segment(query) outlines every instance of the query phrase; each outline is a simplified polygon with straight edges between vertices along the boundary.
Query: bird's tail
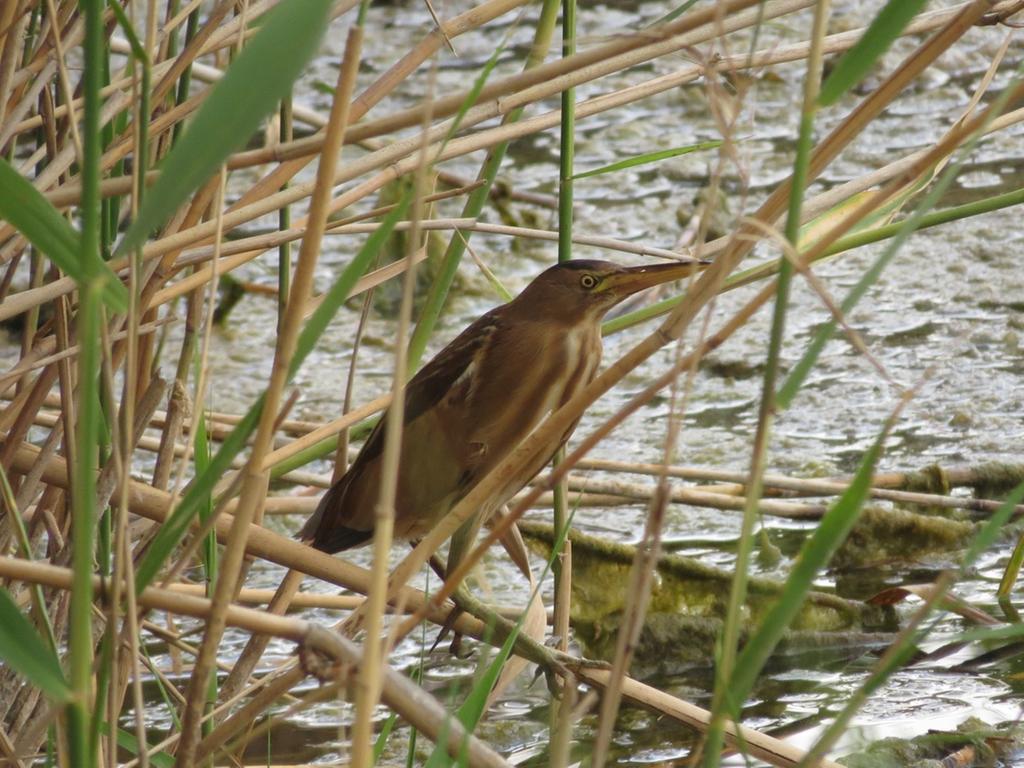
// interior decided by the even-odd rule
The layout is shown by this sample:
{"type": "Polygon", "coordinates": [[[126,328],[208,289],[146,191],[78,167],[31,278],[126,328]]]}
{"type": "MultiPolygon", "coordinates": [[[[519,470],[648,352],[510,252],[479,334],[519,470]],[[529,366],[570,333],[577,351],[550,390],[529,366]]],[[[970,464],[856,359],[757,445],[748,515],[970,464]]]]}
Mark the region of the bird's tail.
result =
{"type": "Polygon", "coordinates": [[[324,525],[324,518],[330,508],[342,500],[338,497],[344,493],[343,483],[337,483],[324,494],[314,512],[295,536],[299,540],[317,549],[331,554],[359,546],[370,540],[373,535],[373,530],[360,530],[336,524],[332,525],[324,525]]]}

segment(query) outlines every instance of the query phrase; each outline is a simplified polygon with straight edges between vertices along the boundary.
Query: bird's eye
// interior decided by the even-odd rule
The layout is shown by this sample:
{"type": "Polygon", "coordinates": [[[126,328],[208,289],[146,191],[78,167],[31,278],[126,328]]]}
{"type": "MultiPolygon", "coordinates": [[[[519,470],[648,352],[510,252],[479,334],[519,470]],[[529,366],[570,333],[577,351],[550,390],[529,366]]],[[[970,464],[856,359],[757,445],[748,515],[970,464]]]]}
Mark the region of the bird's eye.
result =
{"type": "Polygon", "coordinates": [[[585,289],[593,289],[597,285],[598,281],[596,277],[590,274],[583,274],[580,279],[580,285],[585,289]]]}

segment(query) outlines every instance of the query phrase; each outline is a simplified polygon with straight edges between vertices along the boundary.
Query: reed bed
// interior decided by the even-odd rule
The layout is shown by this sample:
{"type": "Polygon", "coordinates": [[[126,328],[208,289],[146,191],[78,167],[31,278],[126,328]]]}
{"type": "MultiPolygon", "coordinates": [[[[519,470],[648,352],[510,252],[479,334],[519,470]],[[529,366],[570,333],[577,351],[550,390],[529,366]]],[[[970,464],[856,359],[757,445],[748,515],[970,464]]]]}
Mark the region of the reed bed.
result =
{"type": "MultiPolygon", "coordinates": [[[[397,718],[431,742],[409,740],[407,763],[508,766],[506,756],[476,732],[488,708],[528,661],[538,665],[552,689],[551,738],[544,765],[570,765],[580,718],[597,715],[586,761],[607,764],[622,702],[638,703],[702,733],[690,756],[712,767],[732,748],[776,766],[821,765],[864,699],[898,668],[961,573],[992,545],[1001,525],[1024,508],[1020,468],[1005,468],[999,498],[972,498],[951,488],[986,484],[986,469],[946,467],[937,486],[874,471],[914,387],[907,388],[850,476],[808,480],[769,471],[773,422],[792,405],[828,340],[838,334],[885,375],[848,317],[901,245],[915,231],[1021,203],[1020,190],[950,207],[942,197],[977,142],[1006,135],[1023,119],[1024,84],[1007,57],[1022,1],[969,0],[932,9],[908,0],[881,3],[870,26],[831,32],[829,0],[720,0],[683,3],[649,25],[594,41],[582,33],[587,12],[573,2],[496,0],[439,7],[409,50],[397,50],[372,21],[386,10],[355,0],[239,0],[193,1],[7,0],[0,11],[0,321],[11,323],[9,364],[0,374],[1,495],[0,760],[9,765],[192,765],[234,762],[273,722],[333,697],[354,702],[352,728],[341,739],[343,759],[363,767],[379,760],[397,718]],[[555,242],[560,261],[584,246],[630,257],[707,259],[708,267],[671,297],[607,322],[607,334],[634,328],[626,349],[579,395],[552,415],[396,564],[387,512],[395,503],[386,481],[369,570],[293,541],[268,515],[307,515],[330,479],[315,462],[335,458],[335,480],[372,419],[402,396],[405,381],[424,359],[469,256],[485,267],[472,233],[555,242]],[[967,508],[983,518],[977,534],[892,641],[871,678],[807,751],[742,725],[742,708],[768,658],[870,498],[923,508],[967,508]],[[674,503],[735,511],[743,522],[707,711],[630,677],[660,557],[667,509],[674,503]],[[674,247],[574,228],[573,179],[620,172],[696,151],[707,152],[712,202],[728,178],[739,178],[743,212],[723,236],[712,235],[713,204],[696,217],[689,241],[674,247]],[[677,457],[694,379],[703,361],[769,306],[774,307],[748,472],[680,466],[677,457]],[[577,505],[647,504],[628,581],[634,601],[623,617],[612,664],[596,667],[571,650],[572,518],[577,505]],[[938,141],[923,150],[881,158],[876,171],[811,194],[808,189],[965,35],[984,36],[999,51],[938,141]],[[210,358],[218,285],[255,262],[276,272],[277,332],[269,374],[245,409],[227,414],[209,406],[214,379],[210,358]],[[352,370],[328,422],[303,417],[301,385],[338,313],[370,314],[372,292],[390,281],[402,283],[401,307],[392,321],[392,386],[378,398],[359,402],[361,330],[350,340],[352,370]],[[577,126],[681,87],[702,94],[718,136],[669,151],[642,148],[626,161],[580,173],[573,154],[577,126]],[[672,364],[643,382],[615,413],[576,435],[552,468],[515,498],[445,583],[425,591],[418,580],[447,539],[551,438],[573,425],[593,402],[667,347],[672,364]],[[746,187],[740,148],[748,77],[795,63],[804,83],[788,176],[766,192],[746,187]],[[477,563],[535,505],[555,508],[550,559],[531,568],[520,543],[508,549],[535,595],[527,609],[489,606],[456,589],[477,563]],[[388,665],[391,648],[426,625],[443,626],[493,649],[457,707],[388,665]],[[498,225],[488,214],[509,144],[558,129],[557,196],[511,190],[523,205],[557,208],[557,226],[498,225]],[[816,520],[774,604],[740,645],[761,516],[816,520]],[[656,397],[671,402],[660,464],[588,458],[616,427],[656,397]],[[792,284],[809,284],[831,317],[793,369],[780,365],[792,284]],[[531,44],[498,48],[453,92],[437,85],[437,64],[481,32],[503,39],[524,29],[531,44]],[[813,266],[869,242],[881,242],[881,254],[845,297],[832,297],[813,266]],[[266,563],[286,570],[276,591],[251,589],[246,579],[266,563]],[[298,657],[271,669],[261,659],[273,638],[294,642],[298,657]],[[445,242],[418,304],[412,295],[433,237],[445,242]],[[326,627],[295,611],[314,606],[342,611],[342,623],[326,627]],[[340,597],[298,593],[305,576],[345,589],[340,597]],[[760,45],[770,23],[799,31],[797,42],[760,45]],[[320,256],[327,247],[345,253],[344,265],[325,282],[320,256]],[[312,75],[327,68],[329,110],[317,109],[312,75]],[[220,651],[227,631],[245,632],[246,649],[229,659],[220,651]],[[746,286],[733,311],[712,311],[720,294],[746,286]],[[156,707],[170,726],[156,742],[146,714],[156,707]],[[406,247],[391,264],[377,258],[399,233],[406,247]],[[150,657],[156,644],[181,663],[181,675],[150,657]],[[914,42],[894,66],[885,55],[898,37],[914,42]],[[548,570],[554,570],[551,606],[539,599],[548,570]],[[402,102],[411,79],[423,87],[415,103],[402,102]],[[372,77],[361,64],[385,58],[388,66],[372,77]]],[[[1000,591],[1009,593],[1024,553],[1017,548],[1000,591]]]]}

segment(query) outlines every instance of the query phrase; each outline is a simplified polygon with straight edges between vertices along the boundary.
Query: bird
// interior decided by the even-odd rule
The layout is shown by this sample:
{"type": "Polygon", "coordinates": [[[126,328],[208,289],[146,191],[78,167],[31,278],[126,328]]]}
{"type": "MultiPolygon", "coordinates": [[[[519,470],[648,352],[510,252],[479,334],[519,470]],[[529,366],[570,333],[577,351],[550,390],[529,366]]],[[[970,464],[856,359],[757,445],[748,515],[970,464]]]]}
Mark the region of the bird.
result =
{"type": "MultiPolygon", "coordinates": [[[[612,307],[644,288],[688,276],[705,263],[695,260],[626,268],[607,261],[577,259],[560,262],[539,274],[514,299],[483,314],[422,367],[407,384],[393,531],[394,539],[417,541],[439,521],[553,411],[579,393],[596,375],[602,357],[601,320],[612,307]]],[[[364,545],[372,539],[381,476],[385,429],[380,419],[346,473],[329,488],[296,537],[317,549],[332,554],[364,545]]],[[[547,446],[533,466],[498,490],[475,515],[478,525],[536,475],[571,436],[575,423],[547,446]]]]}

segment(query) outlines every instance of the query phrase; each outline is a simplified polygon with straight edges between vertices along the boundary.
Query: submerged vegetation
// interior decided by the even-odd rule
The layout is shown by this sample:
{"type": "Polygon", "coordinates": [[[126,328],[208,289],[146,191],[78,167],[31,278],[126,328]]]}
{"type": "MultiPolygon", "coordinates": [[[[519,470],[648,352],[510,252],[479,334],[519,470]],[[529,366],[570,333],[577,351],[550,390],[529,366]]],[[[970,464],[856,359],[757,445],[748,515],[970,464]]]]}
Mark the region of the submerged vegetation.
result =
{"type": "MultiPolygon", "coordinates": [[[[936,326],[925,322],[885,328],[857,303],[889,288],[885,270],[917,231],[972,223],[1024,201],[1024,188],[953,197],[954,182],[985,146],[1021,147],[1020,0],[880,1],[859,16],[826,0],[700,0],[630,9],[635,28],[589,37],[590,9],[569,0],[486,0],[399,8],[354,0],[5,0],[0,6],[0,319],[6,331],[0,380],[0,762],[12,765],[190,765],[282,762],[294,756],[274,724],[324,717],[321,742],[294,757],[333,755],[360,767],[379,761],[497,766],[528,760],[537,765],[643,760],[620,735],[634,703],[685,730],[669,755],[716,766],[731,749],[776,766],[827,764],[860,709],[928,649],[935,660],[976,643],[1012,657],[1023,629],[1010,599],[1024,555],[1010,522],[1024,509],[1019,423],[989,437],[1008,464],[969,454],[961,465],[922,453],[904,474],[880,469],[893,440],[917,447],[908,415],[934,380],[928,364],[912,364],[917,382],[895,381],[874,349],[912,345],[936,326]],[[686,283],[608,320],[604,371],[522,443],[548,446],[619,382],[626,393],[611,412],[588,416],[552,469],[517,496],[442,586],[427,564],[487,494],[530,461],[529,451],[513,452],[409,553],[378,537],[372,553],[332,558],[292,539],[333,459],[340,470],[402,381],[381,384],[381,370],[414,371],[444,336],[442,313],[474,291],[499,302],[508,283],[538,270],[529,248],[541,242],[547,260],[594,252],[621,261],[701,257],[709,266],[686,283]],[[786,475],[773,471],[779,428],[826,366],[835,339],[881,394],[860,410],[873,434],[815,425],[847,450],[844,467],[826,461],[786,475]],[[806,719],[818,729],[800,747],[745,725],[759,701],[758,680],[781,653],[860,659],[859,681],[806,719]],[[725,568],[680,556],[670,517],[677,508],[720,511],[736,521],[725,568]],[[514,742],[486,721],[529,662],[542,672],[543,736],[514,742]],[[257,304],[274,301],[273,346],[226,375],[215,356],[219,332],[257,304]],[[728,418],[739,408],[755,413],[739,459],[682,464],[689,423],[728,418]],[[984,69],[968,70],[943,122],[925,134],[913,98],[945,77],[937,62],[967,45],[983,51],[984,69]],[[459,584],[482,559],[513,563],[530,596],[499,610],[459,584]],[[658,407],[657,457],[594,458],[628,416],[658,407]],[[699,125],[672,125],[687,141],[605,149],[604,135],[630,138],[638,120],[673,121],[670,98],[698,105],[699,125]],[[574,227],[580,200],[601,179],[622,210],[600,233],[574,227]],[[709,376],[756,383],[749,404],[691,402],[702,368],[709,376]],[[570,529],[590,507],[637,512],[615,542],[570,529]],[[997,561],[1003,580],[987,592],[1001,619],[955,593],[974,568],[997,561]],[[787,347],[795,294],[806,289],[820,315],[800,348],[787,347]],[[428,649],[447,632],[476,651],[476,673],[451,674],[446,656],[428,649]],[[309,404],[328,355],[349,366],[316,419],[309,404]],[[644,185],[677,174],[701,179],[652,213],[644,185]],[[539,158],[530,189],[500,180],[517,148],[539,158]],[[685,218],[674,244],[637,235],[649,217],[671,222],[685,218]],[[758,89],[784,78],[799,83],[793,103],[759,102],[758,89]],[[713,358],[743,334],[758,334],[752,359],[713,358]],[[752,179],[748,154],[769,146],[771,181],[752,179]],[[529,508],[554,509],[554,525],[516,524],[529,508]],[[404,51],[387,27],[422,20],[404,51]],[[699,692],[672,683],[681,669],[701,669],[699,692]],[[896,562],[906,566],[898,586],[869,579],[896,562]],[[759,109],[786,116],[775,134],[759,130],[759,109]],[[476,246],[481,238],[505,238],[503,262],[476,246]],[[908,140],[876,144],[882,119],[908,140]],[[407,644],[416,648],[416,664],[388,663],[407,644]],[[935,630],[950,614],[975,627],[935,630]],[[867,582],[839,597],[833,579],[867,582]],[[467,42],[459,62],[457,79],[439,77],[467,42]],[[818,269],[829,263],[847,269],[832,283],[818,269]]],[[[1017,736],[975,726],[943,751],[991,757],[1017,736]]],[[[940,281],[992,256],[964,253],[944,272],[918,276],[930,292],[913,311],[941,315],[940,281]]],[[[1021,364],[1018,315],[1004,333],[969,340],[1021,364]]],[[[1020,315],[1019,297],[1000,295],[993,306],[1020,315]]],[[[973,421],[966,405],[947,416],[952,429],[973,421]]]]}

